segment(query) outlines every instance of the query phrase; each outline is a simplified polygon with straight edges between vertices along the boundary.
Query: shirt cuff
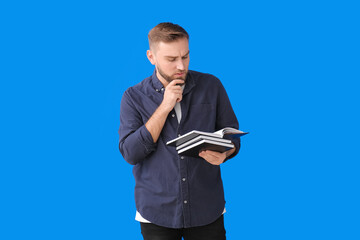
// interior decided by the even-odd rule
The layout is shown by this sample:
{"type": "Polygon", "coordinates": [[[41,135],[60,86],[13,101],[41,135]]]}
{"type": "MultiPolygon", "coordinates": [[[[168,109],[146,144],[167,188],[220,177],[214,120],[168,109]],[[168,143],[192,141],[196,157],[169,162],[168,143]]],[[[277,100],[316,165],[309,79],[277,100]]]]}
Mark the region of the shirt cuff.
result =
{"type": "Polygon", "coordinates": [[[230,159],[234,157],[238,154],[239,151],[241,146],[241,142],[240,138],[236,138],[238,139],[233,139],[232,141],[235,146],[236,150],[235,148],[235,152],[225,159],[224,162],[225,162],[230,159]]]}
{"type": "Polygon", "coordinates": [[[154,150],[155,150],[157,143],[154,143],[153,139],[150,132],[148,130],[144,124],[139,130],[139,134],[138,137],[139,141],[146,149],[146,150],[148,153],[154,150]]]}

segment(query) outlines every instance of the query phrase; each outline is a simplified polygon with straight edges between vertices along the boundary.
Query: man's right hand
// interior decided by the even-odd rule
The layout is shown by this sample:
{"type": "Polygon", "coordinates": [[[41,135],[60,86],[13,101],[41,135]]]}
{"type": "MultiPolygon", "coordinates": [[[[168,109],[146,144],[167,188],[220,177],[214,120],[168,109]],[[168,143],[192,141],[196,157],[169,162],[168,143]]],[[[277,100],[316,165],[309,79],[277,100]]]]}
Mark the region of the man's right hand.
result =
{"type": "Polygon", "coordinates": [[[176,84],[183,84],[185,80],[181,80],[177,79],[172,81],[167,85],[165,89],[163,101],[150,118],[145,125],[145,126],[148,130],[152,136],[154,143],[157,142],[168,115],[171,110],[175,107],[176,102],[180,102],[182,99],[182,94],[183,92],[181,86],[176,84]]]}
{"type": "Polygon", "coordinates": [[[161,105],[166,111],[170,112],[174,107],[176,103],[176,102],[180,102],[182,100],[182,96],[183,92],[182,88],[180,85],[184,84],[184,80],[179,79],[175,79],[168,84],[165,89],[163,101],[162,101],[161,105]]]}

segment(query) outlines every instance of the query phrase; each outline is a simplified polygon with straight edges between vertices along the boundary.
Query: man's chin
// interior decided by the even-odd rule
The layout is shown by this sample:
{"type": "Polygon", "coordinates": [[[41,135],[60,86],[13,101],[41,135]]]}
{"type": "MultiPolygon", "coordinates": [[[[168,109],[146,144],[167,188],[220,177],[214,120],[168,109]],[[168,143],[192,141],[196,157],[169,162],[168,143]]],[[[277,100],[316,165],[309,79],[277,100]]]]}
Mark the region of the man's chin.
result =
{"type": "Polygon", "coordinates": [[[185,74],[180,76],[174,75],[172,78],[172,80],[177,80],[178,79],[186,81],[187,75],[187,73],[185,73],[185,74]]]}
{"type": "Polygon", "coordinates": [[[185,77],[182,77],[174,78],[170,81],[178,80],[182,80],[185,82],[181,84],[176,84],[182,86],[185,84],[186,80],[186,74],[185,77]]]}

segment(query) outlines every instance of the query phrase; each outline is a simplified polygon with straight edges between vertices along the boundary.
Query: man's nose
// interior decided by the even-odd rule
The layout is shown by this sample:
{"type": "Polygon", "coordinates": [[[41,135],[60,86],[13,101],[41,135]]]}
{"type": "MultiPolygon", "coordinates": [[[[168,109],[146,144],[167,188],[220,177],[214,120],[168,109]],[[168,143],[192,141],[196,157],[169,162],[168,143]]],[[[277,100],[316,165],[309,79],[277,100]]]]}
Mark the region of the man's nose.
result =
{"type": "Polygon", "coordinates": [[[178,61],[177,64],[177,69],[180,70],[185,70],[185,65],[182,59],[178,61]]]}

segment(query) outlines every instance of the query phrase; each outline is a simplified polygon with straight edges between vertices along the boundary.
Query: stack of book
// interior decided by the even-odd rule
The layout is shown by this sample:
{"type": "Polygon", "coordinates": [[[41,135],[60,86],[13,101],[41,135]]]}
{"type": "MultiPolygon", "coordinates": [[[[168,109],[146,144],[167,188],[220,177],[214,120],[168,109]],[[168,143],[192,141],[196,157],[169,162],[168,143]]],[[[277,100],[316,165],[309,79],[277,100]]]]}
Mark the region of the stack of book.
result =
{"type": "Polygon", "coordinates": [[[176,147],[176,149],[179,155],[194,157],[199,157],[199,152],[206,150],[210,150],[220,152],[224,152],[233,148],[234,148],[234,145],[230,139],[233,138],[238,138],[248,133],[232,128],[224,128],[220,130],[213,133],[205,132],[194,130],[183,135],[168,142],[167,141],[167,145],[176,147]]]}

